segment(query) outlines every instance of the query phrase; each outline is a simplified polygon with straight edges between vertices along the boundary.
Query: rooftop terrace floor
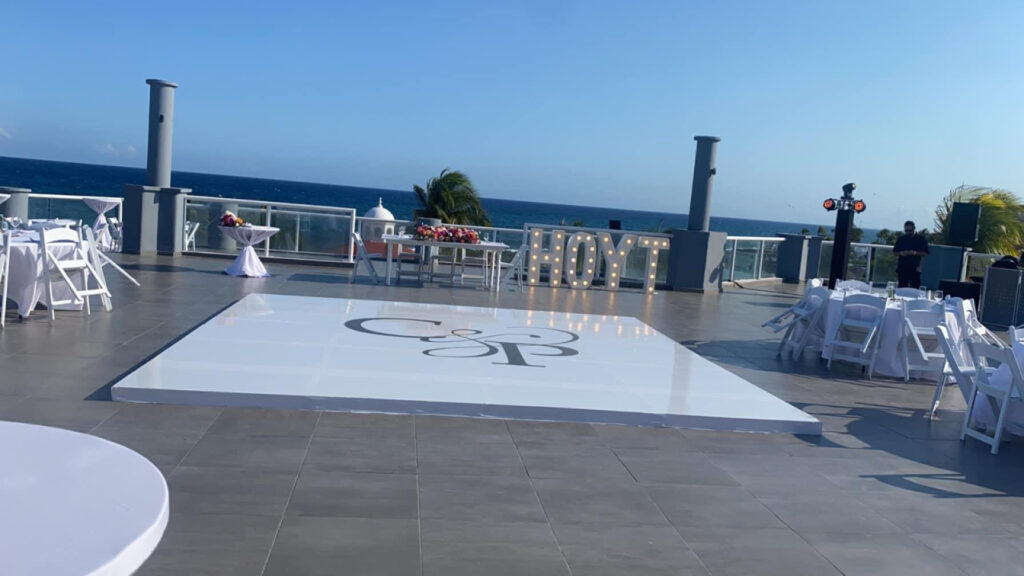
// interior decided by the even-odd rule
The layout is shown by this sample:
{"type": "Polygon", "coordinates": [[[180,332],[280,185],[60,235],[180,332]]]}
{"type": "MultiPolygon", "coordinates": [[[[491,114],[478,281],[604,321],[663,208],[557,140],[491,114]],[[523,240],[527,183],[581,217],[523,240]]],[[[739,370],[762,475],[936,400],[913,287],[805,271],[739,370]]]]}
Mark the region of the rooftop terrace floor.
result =
{"type": "Polygon", "coordinates": [[[494,574],[715,574],[1024,574],[1024,445],[1013,442],[993,457],[981,443],[958,441],[963,404],[955,387],[949,387],[936,421],[925,417],[934,387],[929,383],[861,379],[859,368],[836,366],[831,373],[813,358],[797,363],[775,359],[776,340],[758,326],[795,299],[790,288],[729,289],[722,294],[576,292],[538,288],[494,294],[461,288],[350,284],[348,270],[271,263],[272,279],[239,279],[221,275],[225,259],[122,256],[120,262],[142,282],[142,289],[112,278],[113,312],[61,313],[52,325],[44,314],[10,322],[0,335],[0,419],[33,422],[91,433],[133,448],[153,461],[168,478],[172,518],[161,544],[140,575],[494,574]],[[109,400],[113,381],[249,292],[455,304],[633,316],[751,382],[821,419],[825,432],[819,437],[559,423],[114,403],[109,400]]]}

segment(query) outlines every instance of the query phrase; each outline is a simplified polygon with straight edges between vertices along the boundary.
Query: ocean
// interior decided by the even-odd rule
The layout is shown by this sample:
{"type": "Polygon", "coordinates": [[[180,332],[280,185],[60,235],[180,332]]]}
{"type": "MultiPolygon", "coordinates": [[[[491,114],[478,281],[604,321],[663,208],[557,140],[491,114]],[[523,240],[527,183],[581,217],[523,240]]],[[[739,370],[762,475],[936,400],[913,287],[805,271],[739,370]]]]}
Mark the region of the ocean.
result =
{"type": "MultiPolygon", "coordinates": [[[[173,185],[192,189],[196,195],[335,206],[355,208],[360,215],[377,204],[378,197],[398,219],[410,219],[418,204],[415,194],[411,190],[394,190],[175,171],[171,174],[173,185]]],[[[0,186],[28,188],[37,193],[113,196],[123,196],[122,185],[144,183],[145,169],[4,157],[0,157],[0,186]]],[[[570,225],[580,221],[586,226],[606,228],[611,220],[621,220],[623,229],[641,231],[660,231],[687,227],[687,215],[597,207],[482,198],[482,203],[496,227],[521,228],[525,222],[570,225]]],[[[799,233],[805,229],[815,233],[820,225],[712,216],[710,229],[736,236],[774,236],[778,233],[799,233]]],[[[30,217],[55,217],[71,215],[35,213],[30,217]]]]}

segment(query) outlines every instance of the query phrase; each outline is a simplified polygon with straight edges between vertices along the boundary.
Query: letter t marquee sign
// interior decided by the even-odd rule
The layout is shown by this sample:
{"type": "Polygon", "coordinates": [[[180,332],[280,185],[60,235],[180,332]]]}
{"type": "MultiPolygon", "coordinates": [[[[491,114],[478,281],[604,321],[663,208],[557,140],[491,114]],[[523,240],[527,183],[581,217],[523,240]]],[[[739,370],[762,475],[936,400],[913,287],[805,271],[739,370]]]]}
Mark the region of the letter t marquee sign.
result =
{"type": "Polygon", "coordinates": [[[573,289],[583,290],[591,287],[603,260],[604,266],[604,290],[617,291],[624,274],[629,253],[634,249],[645,250],[645,262],[643,274],[644,292],[653,293],[657,274],[659,250],[668,250],[670,245],[668,238],[625,233],[620,237],[617,246],[609,232],[603,231],[593,233],[581,230],[568,235],[564,230],[533,227],[529,229],[529,249],[527,273],[528,284],[532,286],[539,285],[541,272],[546,266],[549,270],[549,285],[556,288],[564,284],[573,289]]]}

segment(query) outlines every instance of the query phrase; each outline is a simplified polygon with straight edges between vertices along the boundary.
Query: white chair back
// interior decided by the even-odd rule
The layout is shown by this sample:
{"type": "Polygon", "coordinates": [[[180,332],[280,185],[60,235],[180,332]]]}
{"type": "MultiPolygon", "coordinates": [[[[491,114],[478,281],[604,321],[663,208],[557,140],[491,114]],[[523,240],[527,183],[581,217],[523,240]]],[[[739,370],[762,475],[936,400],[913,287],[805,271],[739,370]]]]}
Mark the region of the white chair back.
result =
{"type": "Polygon", "coordinates": [[[829,369],[834,360],[841,360],[862,365],[867,370],[869,378],[873,376],[873,370],[880,340],[880,332],[885,313],[886,301],[880,297],[868,294],[855,293],[847,295],[844,299],[840,315],[826,341],[829,369]]]}
{"type": "Polygon", "coordinates": [[[982,324],[975,309],[973,299],[950,298],[950,303],[953,308],[966,340],[973,341],[979,341],[990,344],[997,347],[1006,347],[1005,343],[982,324]]]}
{"type": "MultiPolygon", "coordinates": [[[[959,342],[953,338],[945,324],[941,324],[934,327],[934,332],[944,355],[946,363],[945,367],[948,372],[948,376],[953,378],[961,392],[963,398],[967,401],[972,390],[975,367],[969,351],[965,350],[966,342],[959,342]]],[[[937,384],[931,410],[931,416],[935,413],[940,403],[942,391],[948,379],[945,374],[937,384]]]]}
{"type": "MultiPolygon", "coordinates": [[[[82,232],[83,227],[79,225],[77,229],[63,228],[43,228],[39,230],[41,248],[44,261],[44,274],[46,286],[47,306],[49,310],[51,321],[55,319],[55,307],[66,304],[84,304],[85,314],[91,314],[90,295],[100,295],[110,299],[110,294],[101,274],[89,258],[82,232]],[[72,298],[64,300],[55,300],[53,286],[55,273],[61,282],[65,284],[72,298]],[[64,254],[57,254],[57,247],[71,245],[71,250],[64,254]],[[74,282],[69,274],[77,274],[80,281],[79,286],[74,282]],[[91,277],[96,288],[89,288],[91,277]]],[[[92,247],[90,252],[100,252],[96,248],[92,247]]],[[[91,228],[85,233],[91,236],[91,228]]]]}
{"type": "Polygon", "coordinates": [[[195,251],[195,240],[196,234],[200,226],[199,222],[186,221],[184,230],[183,247],[184,251],[195,251]]]}
{"type": "Polygon", "coordinates": [[[903,288],[897,288],[894,294],[898,297],[918,299],[919,298],[924,298],[924,296],[919,288],[905,287],[903,288]]]}
{"type": "Polygon", "coordinates": [[[370,257],[360,233],[352,232],[352,239],[356,246],[356,254],[357,260],[356,264],[353,268],[353,281],[358,271],[359,264],[364,263],[372,280],[376,285],[380,282],[370,257]]]}
{"type": "Polygon", "coordinates": [[[836,289],[841,291],[871,293],[871,285],[866,282],[858,280],[844,280],[837,283],[836,289]]]}
{"type": "Polygon", "coordinates": [[[942,379],[945,358],[936,340],[934,328],[945,321],[945,307],[943,303],[925,299],[905,301],[902,306],[902,316],[904,327],[904,336],[900,343],[903,353],[905,381],[910,379],[911,371],[938,372],[938,379],[942,379]],[[911,360],[910,349],[912,343],[918,355],[911,360]],[[930,349],[924,345],[926,341],[931,345],[930,349]]]}

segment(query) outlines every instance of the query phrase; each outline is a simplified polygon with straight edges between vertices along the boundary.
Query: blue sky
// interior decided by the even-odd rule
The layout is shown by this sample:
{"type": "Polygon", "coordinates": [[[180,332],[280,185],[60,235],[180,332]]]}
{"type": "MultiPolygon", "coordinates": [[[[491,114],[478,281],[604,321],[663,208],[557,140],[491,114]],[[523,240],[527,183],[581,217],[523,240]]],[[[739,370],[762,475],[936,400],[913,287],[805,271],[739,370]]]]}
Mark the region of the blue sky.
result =
{"type": "Polygon", "coordinates": [[[1024,46],[1022,2],[619,1],[399,2],[169,2],[160,9],[148,2],[52,2],[38,0],[0,5],[0,155],[138,166],[145,164],[148,76],[176,80],[175,169],[403,189],[449,167],[468,172],[484,196],[687,212],[696,133],[721,136],[714,215],[828,223],[819,202],[853,180],[869,208],[858,220],[865,228],[898,227],[907,216],[931,224],[931,212],[946,191],[962,183],[1002,187],[1024,194],[1024,46]]]}

